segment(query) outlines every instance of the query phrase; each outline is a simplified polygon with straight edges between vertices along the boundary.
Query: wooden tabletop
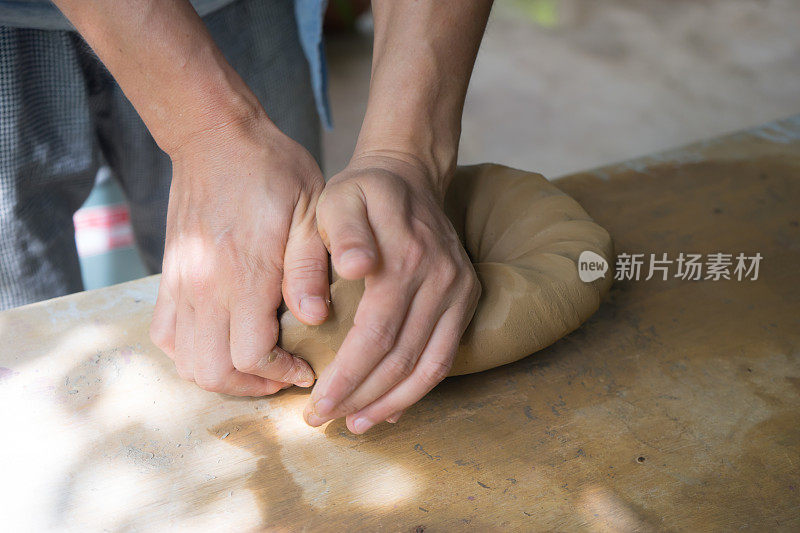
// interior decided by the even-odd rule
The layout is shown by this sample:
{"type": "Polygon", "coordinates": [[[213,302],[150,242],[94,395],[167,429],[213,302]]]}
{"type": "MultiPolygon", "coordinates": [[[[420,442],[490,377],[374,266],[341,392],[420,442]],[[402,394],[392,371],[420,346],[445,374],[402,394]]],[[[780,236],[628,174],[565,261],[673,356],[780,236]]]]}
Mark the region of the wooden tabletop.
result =
{"type": "Polygon", "coordinates": [[[733,135],[555,181],[613,234],[618,253],[677,257],[681,253],[762,254],[758,279],[694,281],[671,277],[618,281],[597,314],[575,333],[523,361],[480,374],[448,379],[393,426],[384,423],[361,436],[350,435],[340,420],[317,429],[305,426],[300,415],[308,392],[294,388],[264,399],[239,399],[206,392],[178,378],[169,359],[152,346],[146,333],[159,279],[154,277],[0,313],[0,491],[0,528],[51,529],[163,530],[167,528],[226,530],[404,530],[667,530],[800,529],[800,116],[733,135]]]}

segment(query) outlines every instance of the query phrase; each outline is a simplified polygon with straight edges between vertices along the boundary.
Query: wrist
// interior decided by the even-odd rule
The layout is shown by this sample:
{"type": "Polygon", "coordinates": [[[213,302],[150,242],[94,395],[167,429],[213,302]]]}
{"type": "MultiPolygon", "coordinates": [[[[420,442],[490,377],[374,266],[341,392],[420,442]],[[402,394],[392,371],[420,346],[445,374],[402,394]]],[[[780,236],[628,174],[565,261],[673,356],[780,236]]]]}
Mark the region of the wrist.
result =
{"type": "Polygon", "coordinates": [[[350,165],[378,159],[395,161],[409,168],[408,179],[430,187],[443,194],[446,189],[455,170],[457,159],[457,135],[437,135],[434,128],[428,127],[413,129],[394,126],[390,124],[369,127],[365,124],[362,128],[350,165]],[[455,140],[448,142],[449,137],[455,137],[455,140]]]}
{"type": "Polygon", "coordinates": [[[179,112],[157,117],[154,124],[148,126],[159,146],[171,157],[176,157],[188,146],[206,139],[236,137],[272,124],[257,98],[238,76],[235,72],[230,74],[218,71],[217,76],[206,76],[202,83],[188,89],[180,96],[180,102],[170,106],[170,109],[179,109],[179,112]]]}
{"type": "Polygon", "coordinates": [[[203,153],[209,154],[223,152],[240,151],[245,149],[253,143],[263,140],[275,126],[263,111],[234,110],[223,112],[218,110],[193,122],[193,127],[175,128],[168,135],[159,145],[170,157],[174,161],[186,158],[194,154],[203,153]]]}
{"type": "MultiPolygon", "coordinates": [[[[173,170],[173,181],[212,185],[231,184],[231,166],[255,156],[260,156],[270,149],[271,140],[276,132],[280,133],[276,126],[269,120],[264,112],[251,114],[233,114],[221,117],[215,122],[186,134],[166,151],[171,158],[173,170]],[[197,173],[198,168],[203,171],[197,173]]],[[[240,175],[240,179],[250,176],[240,175]]]]}
{"type": "Polygon", "coordinates": [[[437,86],[439,76],[434,67],[423,61],[418,61],[415,70],[397,79],[387,73],[387,67],[376,67],[372,79],[369,99],[364,119],[355,149],[355,154],[382,152],[394,153],[425,167],[426,172],[441,188],[445,189],[456,166],[460,134],[462,105],[456,94],[437,86]]]}
{"type": "Polygon", "coordinates": [[[185,1],[86,2],[82,0],[54,0],[57,5],[96,52],[140,115],[159,147],[172,156],[183,144],[202,133],[245,121],[264,113],[256,97],[227,61],[190,3],[185,1]]]}
{"type": "MultiPolygon", "coordinates": [[[[347,176],[359,175],[364,172],[387,172],[401,179],[413,189],[442,203],[449,183],[449,176],[440,174],[413,152],[404,150],[381,148],[371,148],[356,151],[347,166],[347,171],[342,175],[347,176]]],[[[338,176],[331,180],[337,180],[338,176]]]]}

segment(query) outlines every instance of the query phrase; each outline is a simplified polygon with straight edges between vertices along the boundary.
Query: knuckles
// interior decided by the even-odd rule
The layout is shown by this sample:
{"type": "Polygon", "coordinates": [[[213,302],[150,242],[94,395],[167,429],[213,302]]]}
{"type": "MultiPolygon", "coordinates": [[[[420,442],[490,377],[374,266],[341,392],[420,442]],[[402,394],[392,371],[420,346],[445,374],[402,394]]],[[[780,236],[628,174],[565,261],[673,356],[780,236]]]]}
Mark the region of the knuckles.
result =
{"type": "Polygon", "coordinates": [[[419,370],[420,374],[420,380],[427,386],[431,388],[438,384],[447,377],[452,366],[453,362],[453,358],[451,357],[446,360],[433,360],[421,366],[419,370]]]}
{"type": "Polygon", "coordinates": [[[230,352],[232,363],[235,369],[243,373],[250,374],[257,374],[262,373],[264,362],[264,358],[274,349],[277,342],[279,332],[277,321],[271,321],[268,326],[268,337],[265,337],[265,341],[263,346],[258,346],[250,342],[241,342],[241,338],[232,340],[230,347],[230,352]],[[268,338],[269,342],[265,342],[268,338]]]}
{"type": "Polygon", "coordinates": [[[186,366],[188,365],[183,364],[178,360],[176,360],[175,363],[176,370],[180,378],[186,381],[193,382],[194,380],[194,375],[192,371],[186,366]]]}
{"type": "Polygon", "coordinates": [[[385,359],[379,367],[383,373],[387,381],[392,384],[396,383],[407,377],[412,373],[416,363],[417,358],[420,354],[414,354],[407,350],[404,351],[396,349],[392,357],[385,359]]]}
{"type": "Polygon", "coordinates": [[[482,286],[478,278],[477,274],[473,271],[470,279],[469,288],[469,292],[467,296],[468,300],[473,302],[477,302],[480,298],[482,294],[482,286]]]}
{"type": "Polygon", "coordinates": [[[183,281],[186,287],[188,287],[192,294],[204,296],[210,291],[214,284],[214,278],[213,274],[207,266],[202,264],[196,264],[189,267],[183,277],[183,281]]]}
{"type": "Polygon", "coordinates": [[[469,304],[478,300],[482,292],[482,288],[474,268],[470,265],[468,272],[464,275],[459,296],[469,304]]]}
{"type": "Polygon", "coordinates": [[[328,183],[320,193],[317,199],[315,210],[316,218],[322,223],[326,224],[330,221],[339,217],[341,213],[341,205],[346,202],[345,195],[354,194],[351,190],[352,184],[348,183],[328,183]]]}
{"type": "Polygon", "coordinates": [[[200,388],[209,392],[214,392],[218,393],[225,392],[226,376],[215,374],[195,372],[194,381],[200,388]]]}
{"type": "Polygon", "coordinates": [[[395,339],[395,333],[385,324],[377,322],[366,322],[365,324],[357,326],[360,334],[367,342],[378,349],[382,353],[387,353],[393,347],[395,339]]]}
{"type": "Polygon", "coordinates": [[[161,325],[156,323],[152,320],[149,329],[149,336],[154,345],[172,357],[174,337],[174,332],[169,331],[161,325]]]}
{"type": "Polygon", "coordinates": [[[441,284],[447,287],[452,287],[456,285],[459,280],[459,275],[463,269],[461,265],[457,264],[452,258],[448,257],[440,263],[437,270],[437,278],[439,279],[441,284]]]}
{"type": "Polygon", "coordinates": [[[322,275],[327,276],[328,265],[326,259],[308,257],[307,258],[297,259],[293,261],[285,266],[285,277],[299,280],[316,280],[322,275]]]}
{"type": "Polygon", "coordinates": [[[469,302],[477,299],[480,295],[481,287],[476,273],[474,268],[468,260],[456,254],[447,254],[437,261],[433,271],[433,275],[437,282],[437,285],[447,291],[455,302],[463,300],[469,302]]]}
{"type": "Polygon", "coordinates": [[[425,243],[422,239],[416,238],[410,238],[404,248],[403,254],[400,258],[399,270],[403,272],[411,272],[415,271],[421,267],[426,257],[426,251],[429,253],[433,251],[425,243]]]}
{"type": "Polygon", "coordinates": [[[248,374],[253,374],[260,369],[260,365],[261,357],[259,353],[248,351],[241,352],[235,350],[232,354],[232,364],[237,371],[248,374]]]}

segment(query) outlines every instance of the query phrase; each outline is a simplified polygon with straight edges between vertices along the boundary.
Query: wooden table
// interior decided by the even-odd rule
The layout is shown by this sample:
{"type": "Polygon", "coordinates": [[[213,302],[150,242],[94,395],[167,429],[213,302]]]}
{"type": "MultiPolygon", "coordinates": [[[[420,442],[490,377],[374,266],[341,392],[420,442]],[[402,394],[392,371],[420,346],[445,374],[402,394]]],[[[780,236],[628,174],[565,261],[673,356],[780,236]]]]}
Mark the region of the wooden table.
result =
{"type": "Polygon", "coordinates": [[[349,434],[341,420],[315,430],[304,425],[300,414],[308,393],[294,388],[267,399],[238,399],[206,392],[178,379],[170,361],[148,341],[147,328],[159,280],[154,277],[0,313],[0,471],[2,475],[1,528],[54,529],[163,530],[170,527],[241,531],[266,527],[279,530],[528,530],[659,530],[800,529],[800,116],[745,132],[557,180],[614,236],[618,253],[667,253],[673,260],[681,252],[762,254],[757,281],[688,281],[676,278],[617,282],[599,312],[574,334],[530,358],[489,372],[447,380],[394,426],[384,424],[359,437],[349,434]]]}

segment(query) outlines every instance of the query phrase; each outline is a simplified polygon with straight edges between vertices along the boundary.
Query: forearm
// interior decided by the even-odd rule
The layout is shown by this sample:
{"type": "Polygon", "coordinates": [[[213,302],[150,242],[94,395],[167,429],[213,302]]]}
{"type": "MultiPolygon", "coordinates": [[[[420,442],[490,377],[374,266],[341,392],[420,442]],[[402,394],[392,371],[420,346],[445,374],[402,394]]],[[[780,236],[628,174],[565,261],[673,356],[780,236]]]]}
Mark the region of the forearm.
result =
{"type": "Polygon", "coordinates": [[[474,62],[491,6],[491,0],[373,0],[375,31],[371,85],[367,110],[354,157],[375,153],[410,159],[409,163],[422,165],[441,188],[445,188],[456,163],[464,99],[474,62]]]}
{"type": "Polygon", "coordinates": [[[94,50],[115,78],[144,121],[160,147],[170,153],[199,133],[261,116],[264,112],[255,96],[225,59],[213,41],[202,21],[187,0],[95,0],[55,0],[56,4],[94,50]]]}

